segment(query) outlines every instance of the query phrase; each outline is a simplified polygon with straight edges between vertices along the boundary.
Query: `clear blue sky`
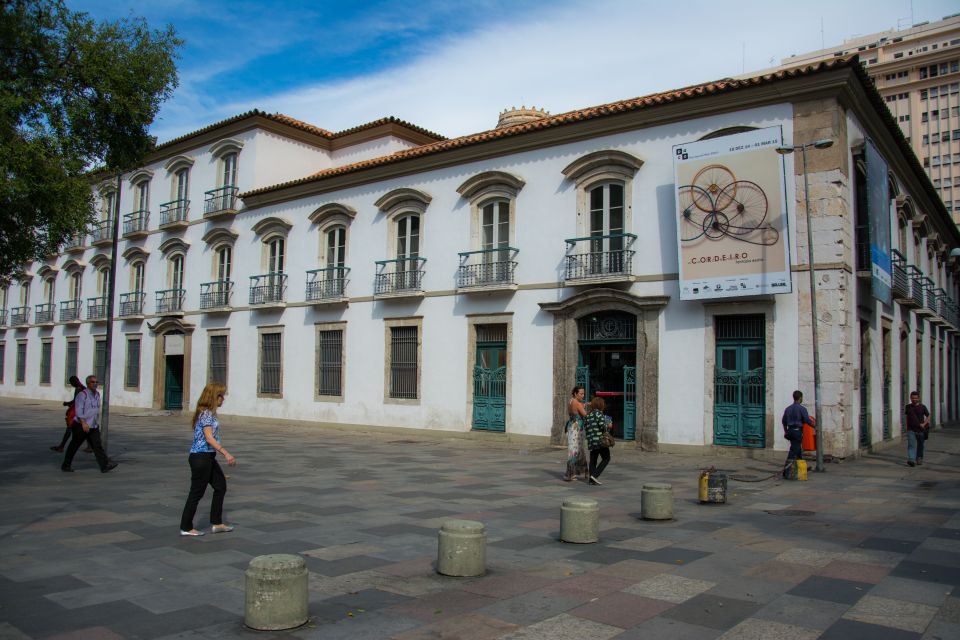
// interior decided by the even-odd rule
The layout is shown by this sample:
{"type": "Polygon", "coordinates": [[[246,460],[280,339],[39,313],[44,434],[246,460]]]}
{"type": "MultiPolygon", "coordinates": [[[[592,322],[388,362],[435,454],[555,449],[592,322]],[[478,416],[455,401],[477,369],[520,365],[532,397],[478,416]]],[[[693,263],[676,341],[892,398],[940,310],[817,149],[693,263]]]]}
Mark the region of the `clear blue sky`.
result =
{"type": "Polygon", "coordinates": [[[540,3],[527,0],[320,1],[259,2],[212,0],[66,0],[69,7],[101,19],[115,19],[131,13],[144,16],[157,29],[171,22],[185,42],[179,66],[181,84],[173,99],[165,104],[152,130],[161,142],[253,108],[284,113],[336,132],[390,114],[449,137],[493,128],[499,111],[512,106],[535,105],[554,113],[703,82],[772,66],[788,55],[839,45],[847,38],[892,28],[906,28],[912,22],[937,20],[960,9],[956,0],[882,0],[736,1],[558,0],[540,3]]]}

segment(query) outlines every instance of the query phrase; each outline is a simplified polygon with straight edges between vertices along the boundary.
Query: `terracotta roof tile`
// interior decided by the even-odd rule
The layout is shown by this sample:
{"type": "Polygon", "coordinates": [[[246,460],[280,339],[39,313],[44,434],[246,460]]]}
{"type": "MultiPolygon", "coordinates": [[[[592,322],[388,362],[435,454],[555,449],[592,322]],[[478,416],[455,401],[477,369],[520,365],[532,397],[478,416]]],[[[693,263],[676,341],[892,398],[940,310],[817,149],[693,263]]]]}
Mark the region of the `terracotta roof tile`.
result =
{"type": "MultiPolygon", "coordinates": [[[[450,139],[444,139],[386,155],[320,171],[299,179],[246,192],[240,197],[265,193],[337,176],[433,154],[573,123],[645,108],[752,86],[757,86],[779,80],[810,74],[818,71],[849,66],[862,70],[854,58],[840,58],[745,79],[727,78],[711,82],[576,110],[536,120],[450,139]]],[[[356,130],[380,124],[379,120],[357,128],[356,130]]],[[[347,130],[336,135],[343,135],[354,130],[347,130]]]]}
{"type": "Polygon", "coordinates": [[[386,124],[396,124],[416,132],[438,140],[444,140],[444,137],[436,133],[391,116],[382,118],[371,122],[337,132],[332,132],[308,123],[280,113],[271,114],[258,109],[254,109],[217,122],[166,142],[156,147],[155,151],[159,151],[165,148],[224,126],[250,118],[257,117],[265,118],[326,139],[331,140],[386,124]]]}

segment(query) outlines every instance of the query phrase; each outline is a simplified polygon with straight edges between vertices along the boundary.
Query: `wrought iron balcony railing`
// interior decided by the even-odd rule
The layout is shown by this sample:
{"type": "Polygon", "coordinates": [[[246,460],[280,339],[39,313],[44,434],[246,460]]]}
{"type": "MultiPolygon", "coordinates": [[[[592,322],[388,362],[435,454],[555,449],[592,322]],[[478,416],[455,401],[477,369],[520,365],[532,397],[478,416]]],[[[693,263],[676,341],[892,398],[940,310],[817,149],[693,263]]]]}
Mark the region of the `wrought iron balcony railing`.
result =
{"type": "Polygon", "coordinates": [[[632,274],[632,264],[635,251],[630,248],[636,239],[636,234],[612,234],[608,235],[573,238],[564,241],[567,245],[565,265],[565,281],[612,279],[628,279],[632,274]]]}
{"type": "Polygon", "coordinates": [[[124,215],[123,236],[131,236],[140,234],[144,234],[148,231],[149,219],[149,210],[139,210],[124,215]]]}
{"type": "Polygon", "coordinates": [[[229,280],[219,280],[214,282],[201,283],[200,306],[202,310],[225,308],[230,307],[233,286],[233,282],[229,280]]]}
{"type": "Polygon", "coordinates": [[[511,247],[500,248],[463,252],[459,253],[460,261],[457,276],[457,289],[480,288],[490,288],[509,287],[515,284],[514,275],[518,250],[511,247]]]}
{"type": "Polygon", "coordinates": [[[30,310],[29,306],[21,306],[17,307],[12,307],[10,311],[10,322],[11,326],[17,326],[29,324],[29,318],[30,310]]]}
{"type": "Polygon", "coordinates": [[[61,301],[60,320],[62,322],[75,322],[81,320],[81,312],[82,302],[78,299],[61,301]]]}
{"type": "Polygon", "coordinates": [[[338,300],[344,297],[350,269],[346,267],[332,267],[323,269],[307,270],[306,300],[310,302],[318,302],[334,300],[338,300]]]}
{"type": "Polygon", "coordinates": [[[185,289],[179,288],[174,289],[160,290],[156,291],[156,310],[158,314],[179,313],[183,310],[185,295],[185,289]]]}
{"type": "Polygon", "coordinates": [[[910,298],[910,279],[907,273],[907,265],[905,257],[896,250],[891,250],[892,272],[892,290],[894,298],[903,301],[910,298]]]}
{"type": "Polygon", "coordinates": [[[44,324],[53,323],[55,320],[55,305],[52,303],[46,303],[42,304],[37,304],[35,310],[35,323],[40,324],[44,324]]]}
{"type": "Polygon", "coordinates": [[[931,312],[936,312],[936,296],[934,282],[931,278],[925,276],[922,280],[923,286],[922,286],[924,294],[924,307],[931,312]]]}
{"type": "Polygon", "coordinates": [[[189,199],[181,199],[168,202],[160,205],[160,227],[185,224],[188,220],[189,204],[189,199]]]}
{"type": "Polygon", "coordinates": [[[377,271],[374,284],[374,294],[382,296],[405,294],[414,294],[422,291],[422,281],[426,259],[422,257],[412,257],[389,260],[376,261],[377,271]]]}
{"type": "Polygon", "coordinates": [[[84,248],[86,240],[86,233],[79,233],[71,236],[67,239],[64,245],[64,251],[76,251],[84,248]]]}
{"type": "Polygon", "coordinates": [[[4,327],[7,326],[7,319],[8,313],[6,309],[0,309],[0,327],[4,327]]]}
{"type": "Polygon", "coordinates": [[[257,305],[278,304],[284,302],[287,282],[287,275],[283,273],[271,273],[250,277],[249,305],[257,305]]]}
{"type": "Polygon", "coordinates": [[[111,241],[113,237],[113,223],[112,218],[98,222],[92,229],[90,235],[92,243],[95,244],[111,241]]]}
{"type": "Polygon", "coordinates": [[[920,308],[924,307],[924,288],[923,281],[925,278],[922,271],[914,265],[907,265],[907,273],[910,280],[910,296],[913,306],[920,308]]]}
{"type": "Polygon", "coordinates": [[[138,291],[121,294],[119,302],[119,316],[125,318],[142,316],[146,297],[145,292],[138,291]]]}
{"type": "Polygon", "coordinates": [[[107,318],[107,296],[100,296],[98,297],[92,297],[87,299],[87,320],[102,320],[107,318]]]}
{"type": "Polygon", "coordinates": [[[220,188],[211,190],[205,192],[204,213],[205,216],[215,216],[219,214],[225,214],[236,213],[237,209],[237,199],[238,187],[234,186],[225,186],[220,188]]]}
{"type": "Polygon", "coordinates": [[[934,298],[934,310],[937,316],[946,321],[948,316],[947,300],[948,300],[946,291],[942,288],[938,288],[932,291],[934,298]]]}

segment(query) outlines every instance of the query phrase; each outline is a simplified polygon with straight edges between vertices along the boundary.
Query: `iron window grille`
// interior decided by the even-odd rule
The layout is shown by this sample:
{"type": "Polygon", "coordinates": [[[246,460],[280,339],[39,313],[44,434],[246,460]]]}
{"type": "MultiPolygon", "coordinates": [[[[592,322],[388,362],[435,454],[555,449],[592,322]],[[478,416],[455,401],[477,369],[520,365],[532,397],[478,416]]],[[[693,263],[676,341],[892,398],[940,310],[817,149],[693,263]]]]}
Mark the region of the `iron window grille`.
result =
{"type": "Polygon", "coordinates": [[[342,330],[321,330],[318,335],[318,395],[325,396],[342,396],[342,330]]]}
{"type": "Polygon", "coordinates": [[[67,342],[66,348],[65,365],[64,384],[69,385],[71,376],[78,376],[78,351],[79,343],[75,339],[67,342]]]}
{"type": "Polygon", "coordinates": [[[48,341],[43,341],[41,345],[40,374],[39,384],[50,384],[51,378],[52,342],[48,341]]]}
{"type": "Polygon", "coordinates": [[[209,342],[209,360],[208,383],[218,383],[226,386],[227,380],[228,354],[228,336],[224,335],[211,335],[209,342]]]}
{"type": "Polygon", "coordinates": [[[418,399],[417,377],[418,363],[417,349],[418,337],[418,327],[391,327],[390,393],[390,397],[398,399],[418,399]]]}
{"type": "Polygon", "coordinates": [[[259,393],[264,394],[281,394],[281,380],[282,358],[281,350],[282,342],[282,337],[280,333],[262,333],[261,338],[260,371],[260,386],[259,393]]]}
{"type": "Polygon", "coordinates": [[[127,344],[126,364],[124,386],[128,388],[137,388],[140,384],[140,369],[141,339],[128,339],[127,344]]]}

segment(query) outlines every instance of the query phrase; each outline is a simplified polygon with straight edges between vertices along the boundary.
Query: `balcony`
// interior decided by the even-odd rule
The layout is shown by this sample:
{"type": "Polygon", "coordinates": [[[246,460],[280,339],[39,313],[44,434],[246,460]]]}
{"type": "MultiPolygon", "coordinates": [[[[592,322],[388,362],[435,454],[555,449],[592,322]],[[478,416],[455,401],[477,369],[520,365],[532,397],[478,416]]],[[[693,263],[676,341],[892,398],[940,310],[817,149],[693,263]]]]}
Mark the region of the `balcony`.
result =
{"type": "Polygon", "coordinates": [[[923,272],[913,265],[907,265],[905,270],[910,281],[910,300],[906,302],[906,306],[911,306],[920,310],[924,305],[924,293],[922,281],[924,279],[923,272]]]}
{"type": "Polygon", "coordinates": [[[160,221],[159,228],[164,229],[174,229],[183,228],[188,225],[189,201],[187,198],[164,203],[160,205],[160,221]]]}
{"type": "Polygon", "coordinates": [[[6,327],[7,325],[7,319],[8,313],[6,309],[0,309],[0,327],[6,327]]]}
{"type": "Polygon", "coordinates": [[[345,290],[348,280],[350,269],[346,267],[333,267],[329,268],[312,270],[307,271],[306,300],[312,303],[331,303],[343,301],[345,297],[345,290]]]}
{"type": "Polygon", "coordinates": [[[94,246],[99,246],[109,244],[112,242],[113,236],[113,223],[112,219],[107,219],[96,223],[90,233],[91,243],[94,246]]]}
{"type": "Polygon", "coordinates": [[[81,321],[81,310],[82,302],[78,299],[75,300],[67,300],[61,302],[60,319],[61,322],[73,323],[81,321]]]}
{"type": "Polygon", "coordinates": [[[225,310],[230,310],[233,282],[229,280],[220,280],[201,284],[200,305],[200,309],[208,311],[225,310]]]}
{"type": "Polygon", "coordinates": [[[145,300],[145,292],[139,291],[132,292],[121,294],[119,302],[119,317],[129,319],[142,317],[145,300]]]}
{"type": "Polygon", "coordinates": [[[156,291],[156,312],[161,315],[168,314],[179,314],[183,312],[183,308],[185,296],[185,289],[179,288],[174,289],[160,290],[156,291]]]}
{"type": "Polygon", "coordinates": [[[564,240],[567,245],[565,260],[565,269],[564,280],[565,284],[592,284],[608,282],[622,282],[632,280],[632,263],[635,252],[630,248],[636,239],[635,234],[612,234],[603,236],[591,236],[564,240]]]}
{"type": "Polygon", "coordinates": [[[55,305],[52,303],[46,303],[44,304],[37,304],[35,310],[35,324],[53,324],[55,321],[55,305]]]}
{"type": "Polygon", "coordinates": [[[87,247],[85,246],[86,240],[86,234],[82,233],[78,233],[69,237],[65,243],[63,248],[65,252],[71,253],[76,252],[81,252],[87,247]]]}
{"type": "Polygon", "coordinates": [[[30,308],[27,306],[22,306],[18,307],[12,307],[10,311],[10,322],[11,326],[21,326],[29,324],[29,316],[30,308]]]}
{"type": "Polygon", "coordinates": [[[904,256],[894,249],[891,253],[892,267],[892,291],[894,299],[908,306],[912,306],[912,299],[910,293],[910,280],[907,270],[907,264],[904,256]]]}
{"type": "Polygon", "coordinates": [[[285,301],[285,294],[287,282],[287,275],[283,273],[271,273],[262,275],[252,276],[250,278],[249,304],[259,306],[283,306],[285,301]]]}
{"type": "Polygon", "coordinates": [[[97,297],[87,298],[87,320],[101,321],[107,318],[107,296],[101,296],[97,297]]]}
{"type": "Polygon", "coordinates": [[[140,210],[130,213],[124,215],[123,232],[125,238],[134,239],[146,236],[148,234],[149,218],[149,210],[140,210]]]}
{"type": "Polygon", "coordinates": [[[238,187],[234,186],[226,186],[205,192],[204,213],[205,218],[215,219],[221,217],[236,215],[238,207],[238,198],[237,200],[238,187]]]}
{"type": "Polygon", "coordinates": [[[374,284],[374,296],[379,298],[400,297],[414,297],[423,295],[422,286],[422,281],[426,259],[421,257],[412,257],[380,261],[376,261],[377,271],[374,284]]]}
{"type": "Polygon", "coordinates": [[[514,278],[518,250],[511,247],[500,248],[463,252],[459,253],[460,261],[457,276],[457,291],[463,291],[516,290],[516,286],[514,278]]]}
{"type": "Polygon", "coordinates": [[[924,276],[918,271],[922,276],[913,279],[913,290],[914,298],[918,305],[915,311],[918,315],[932,316],[934,312],[934,298],[932,293],[933,281],[929,278],[924,276]]]}

